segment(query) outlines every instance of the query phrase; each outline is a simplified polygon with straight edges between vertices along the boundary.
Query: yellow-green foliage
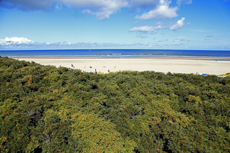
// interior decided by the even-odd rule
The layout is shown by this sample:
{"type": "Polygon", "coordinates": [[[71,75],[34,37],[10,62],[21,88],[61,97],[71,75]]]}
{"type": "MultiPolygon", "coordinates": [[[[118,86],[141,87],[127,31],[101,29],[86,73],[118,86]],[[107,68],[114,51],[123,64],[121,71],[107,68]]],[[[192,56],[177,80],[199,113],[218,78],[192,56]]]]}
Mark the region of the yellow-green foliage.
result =
{"type": "Polygon", "coordinates": [[[83,148],[83,151],[88,153],[99,152],[132,152],[132,151],[136,145],[136,143],[130,139],[124,140],[122,138],[119,132],[116,131],[116,126],[110,122],[109,121],[105,121],[103,118],[99,118],[92,114],[82,114],[80,111],[72,116],[72,121],[73,119],[74,124],[72,124],[72,129],[73,127],[72,133],[74,137],[74,139],[80,141],[79,147],[83,148]]]}
{"type": "Polygon", "coordinates": [[[9,151],[5,148],[7,147],[3,145],[7,142],[7,140],[6,136],[2,136],[0,139],[0,152],[3,153],[7,152],[9,151]]]}
{"type": "Polygon", "coordinates": [[[102,153],[121,152],[133,153],[158,152],[230,152],[230,77],[205,76],[186,74],[179,74],[148,72],[138,72],[126,71],[111,73],[105,75],[90,73],[83,73],[79,70],[74,70],[62,67],[56,68],[52,66],[42,66],[38,64],[21,61],[0,57],[0,152],[67,152],[71,153],[78,152],[84,152],[89,153],[98,152],[102,153]]]}

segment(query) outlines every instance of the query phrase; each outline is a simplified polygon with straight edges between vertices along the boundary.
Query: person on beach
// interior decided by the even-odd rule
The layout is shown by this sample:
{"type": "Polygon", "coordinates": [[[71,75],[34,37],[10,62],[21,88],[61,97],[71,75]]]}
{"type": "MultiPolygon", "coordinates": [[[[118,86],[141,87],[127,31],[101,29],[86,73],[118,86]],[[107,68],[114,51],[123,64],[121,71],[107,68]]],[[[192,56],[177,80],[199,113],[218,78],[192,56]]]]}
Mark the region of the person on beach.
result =
{"type": "Polygon", "coordinates": [[[71,66],[71,67],[75,68],[72,63],[71,66]]]}

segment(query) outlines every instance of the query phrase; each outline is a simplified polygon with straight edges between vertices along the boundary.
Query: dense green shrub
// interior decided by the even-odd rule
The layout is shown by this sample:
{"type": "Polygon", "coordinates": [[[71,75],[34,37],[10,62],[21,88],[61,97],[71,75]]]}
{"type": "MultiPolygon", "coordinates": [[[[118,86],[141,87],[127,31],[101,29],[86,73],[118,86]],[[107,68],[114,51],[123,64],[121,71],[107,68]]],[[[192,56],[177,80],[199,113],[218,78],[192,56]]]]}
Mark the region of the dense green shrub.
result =
{"type": "Polygon", "coordinates": [[[119,72],[103,75],[91,73],[83,73],[79,70],[74,70],[62,67],[56,68],[53,66],[44,66],[31,62],[19,61],[0,56],[0,152],[7,152],[107,152],[213,152],[230,152],[230,77],[221,78],[216,76],[201,76],[190,74],[174,74],[170,73],[166,74],[153,72],[119,72]]]}

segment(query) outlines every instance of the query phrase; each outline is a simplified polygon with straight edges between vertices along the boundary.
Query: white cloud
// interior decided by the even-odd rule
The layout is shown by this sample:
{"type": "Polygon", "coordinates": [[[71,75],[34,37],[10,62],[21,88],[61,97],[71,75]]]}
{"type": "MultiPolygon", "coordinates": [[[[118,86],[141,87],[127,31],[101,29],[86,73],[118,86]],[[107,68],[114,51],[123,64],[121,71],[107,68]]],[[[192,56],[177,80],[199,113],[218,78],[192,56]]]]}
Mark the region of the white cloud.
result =
{"type": "Polygon", "coordinates": [[[65,4],[73,4],[71,5],[77,8],[83,8],[87,7],[91,9],[95,9],[96,10],[95,13],[96,17],[100,20],[103,20],[109,18],[110,15],[115,13],[120,9],[128,6],[128,4],[127,0],[58,0],[61,1],[65,4]]]}
{"type": "Polygon", "coordinates": [[[0,39],[0,44],[4,45],[19,44],[28,44],[32,43],[32,40],[22,37],[5,37],[5,39],[0,39]]]}
{"type": "Polygon", "coordinates": [[[175,30],[180,28],[184,25],[184,21],[185,19],[183,16],[181,19],[176,22],[178,23],[176,23],[170,27],[170,30],[175,30]]]}
{"type": "Polygon", "coordinates": [[[177,4],[179,5],[184,4],[191,4],[192,2],[192,0],[177,0],[177,4]]]}
{"type": "Polygon", "coordinates": [[[142,26],[134,27],[129,30],[129,32],[135,32],[146,33],[150,33],[154,34],[158,32],[158,30],[162,29],[166,29],[175,30],[181,28],[184,24],[184,22],[185,18],[183,17],[174,24],[170,26],[171,25],[166,25],[164,26],[161,22],[157,22],[155,26],[142,26]]]}
{"type": "Polygon", "coordinates": [[[129,30],[130,32],[134,32],[149,33],[156,33],[157,31],[157,30],[165,28],[160,25],[157,26],[143,26],[135,27],[129,30]]]}
{"type": "Polygon", "coordinates": [[[179,9],[176,7],[170,8],[169,6],[171,2],[172,1],[166,0],[162,0],[158,1],[160,2],[156,8],[152,10],[147,13],[142,14],[142,15],[134,17],[137,19],[145,20],[152,19],[159,19],[170,18],[174,18],[178,16],[176,12],[179,9]]]}
{"type": "Polygon", "coordinates": [[[62,9],[62,4],[56,4],[55,8],[59,10],[62,9]]]}
{"type": "Polygon", "coordinates": [[[92,11],[88,9],[86,9],[82,10],[83,15],[84,14],[88,14],[95,15],[95,12],[92,11]]]}

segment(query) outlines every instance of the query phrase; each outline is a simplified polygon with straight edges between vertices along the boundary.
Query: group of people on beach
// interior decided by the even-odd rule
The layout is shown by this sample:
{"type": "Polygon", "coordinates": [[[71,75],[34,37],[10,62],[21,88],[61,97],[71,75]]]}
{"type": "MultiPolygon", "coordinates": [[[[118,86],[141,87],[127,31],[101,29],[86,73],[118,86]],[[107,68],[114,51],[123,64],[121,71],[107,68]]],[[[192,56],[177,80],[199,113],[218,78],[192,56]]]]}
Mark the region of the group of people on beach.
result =
{"type": "MultiPolygon", "coordinates": [[[[70,65],[72,66],[70,67],[75,68],[73,64],[70,65]]],[[[97,70],[95,68],[95,73],[97,73],[97,70]]],[[[88,67],[92,69],[92,66],[90,66],[88,67]]],[[[108,73],[110,73],[110,70],[108,70],[108,73]]],[[[115,65],[115,67],[116,67],[116,66],[115,65]]],[[[83,72],[84,72],[84,71],[83,70],[83,72]]],[[[99,70],[99,72],[100,72],[100,71],[99,70]]]]}

